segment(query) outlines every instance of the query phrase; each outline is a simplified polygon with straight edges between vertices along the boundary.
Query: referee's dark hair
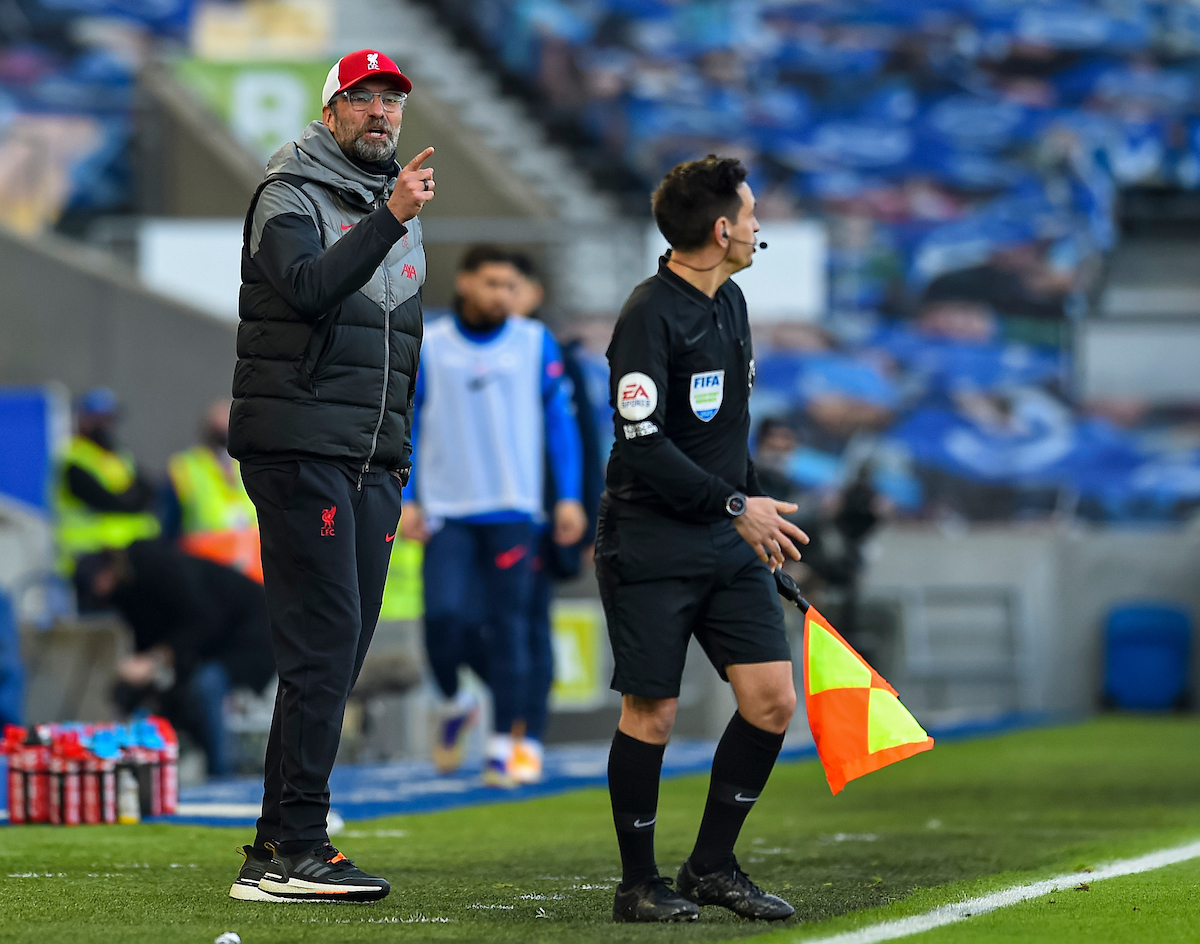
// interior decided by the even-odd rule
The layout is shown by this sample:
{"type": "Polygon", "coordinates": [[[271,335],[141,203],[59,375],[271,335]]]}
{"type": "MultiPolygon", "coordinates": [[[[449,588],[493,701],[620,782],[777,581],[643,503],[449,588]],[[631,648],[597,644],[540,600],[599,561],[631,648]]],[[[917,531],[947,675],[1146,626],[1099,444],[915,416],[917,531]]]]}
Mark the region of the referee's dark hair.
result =
{"type": "Polygon", "coordinates": [[[489,264],[502,264],[516,267],[511,253],[497,246],[488,244],[480,244],[472,247],[465,253],[459,264],[458,272],[476,272],[483,266],[489,264]]]}
{"type": "Polygon", "coordinates": [[[737,188],[747,179],[747,170],[737,158],[720,158],[711,154],[702,159],[678,164],[668,172],[652,196],[652,211],[659,230],[673,248],[685,252],[700,249],[708,242],[714,222],[722,216],[735,220],[743,202],[737,188]]]}

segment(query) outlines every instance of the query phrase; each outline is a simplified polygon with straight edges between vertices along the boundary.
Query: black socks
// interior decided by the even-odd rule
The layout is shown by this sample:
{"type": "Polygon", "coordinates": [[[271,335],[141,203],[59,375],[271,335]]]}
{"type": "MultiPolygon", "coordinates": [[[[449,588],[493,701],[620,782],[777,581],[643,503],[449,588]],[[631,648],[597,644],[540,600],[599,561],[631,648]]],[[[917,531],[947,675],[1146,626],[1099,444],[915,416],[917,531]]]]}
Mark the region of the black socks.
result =
{"type": "Polygon", "coordinates": [[[784,734],[774,734],[751,725],[739,713],[735,713],[722,736],[715,753],[707,803],[694,849],[689,859],[694,874],[703,875],[721,868],[733,853],[734,845],[745,819],[768,779],[784,740],[784,734]]]}
{"type": "Polygon", "coordinates": [[[641,880],[658,874],[654,851],[654,824],[656,820],[660,776],[665,745],[650,744],[631,737],[618,730],[614,736],[608,762],[609,791],[623,868],[622,887],[627,888],[641,880]]]}
{"type": "MultiPolygon", "coordinates": [[[[757,728],[735,713],[724,732],[715,754],[705,812],[690,861],[693,872],[699,876],[717,870],[728,861],[744,821],[768,779],[785,737],[757,728]]],[[[626,888],[657,873],[654,851],[654,831],[664,746],[645,743],[618,731],[614,736],[608,762],[609,789],[623,869],[622,888],[626,888]]]]}

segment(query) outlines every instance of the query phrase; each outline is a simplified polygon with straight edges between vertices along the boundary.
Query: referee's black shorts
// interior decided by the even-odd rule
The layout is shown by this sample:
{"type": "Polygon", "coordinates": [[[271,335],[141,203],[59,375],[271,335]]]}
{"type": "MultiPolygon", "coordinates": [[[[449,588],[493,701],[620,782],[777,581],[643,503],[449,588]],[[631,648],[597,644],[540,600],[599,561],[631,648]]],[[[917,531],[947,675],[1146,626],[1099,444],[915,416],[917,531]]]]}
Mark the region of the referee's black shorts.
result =
{"type": "Polygon", "coordinates": [[[788,660],[792,658],[774,578],[730,522],[696,524],[632,509],[607,497],[602,503],[596,548],[596,570],[614,656],[613,689],[621,693],[650,698],[678,698],[690,636],[695,636],[724,680],[727,666],[788,660]]]}

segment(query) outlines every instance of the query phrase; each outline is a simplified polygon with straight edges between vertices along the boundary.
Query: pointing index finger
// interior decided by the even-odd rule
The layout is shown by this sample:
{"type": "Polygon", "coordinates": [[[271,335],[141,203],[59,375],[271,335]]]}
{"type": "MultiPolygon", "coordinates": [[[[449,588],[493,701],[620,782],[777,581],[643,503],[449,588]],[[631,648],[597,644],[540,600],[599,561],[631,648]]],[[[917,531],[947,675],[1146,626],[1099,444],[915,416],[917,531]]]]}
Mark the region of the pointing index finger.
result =
{"type": "Polygon", "coordinates": [[[433,147],[428,147],[412,159],[405,167],[405,171],[413,172],[419,170],[422,164],[432,156],[435,150],[433,147]]]}

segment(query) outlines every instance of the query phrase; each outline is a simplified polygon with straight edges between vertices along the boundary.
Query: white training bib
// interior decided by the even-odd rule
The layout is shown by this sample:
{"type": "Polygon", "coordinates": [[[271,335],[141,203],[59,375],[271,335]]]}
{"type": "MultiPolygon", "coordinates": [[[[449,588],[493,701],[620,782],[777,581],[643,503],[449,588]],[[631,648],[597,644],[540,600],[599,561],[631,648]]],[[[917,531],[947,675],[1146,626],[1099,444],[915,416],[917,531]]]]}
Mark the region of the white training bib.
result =
{"type": "Polygon", "coordinates": [[[694,414],[703,422],[708,422],[717,414],[723,401],[724,379],[725,370],[721,369],[692,374],[689,389],[689,403],[694,414]]]}
{"type": "Polygon", "coordinates": [[[658,395],[656,384],[648,375],[640,372],[630,372],[621,377],[617,385],[618,412],[626,420],[641,421],[652,415],[657,407],[658,395]]]}
{"type": "Polygon", "coordinates": [[[546,329],[540,322],[510,317],[496,337],[481,343],[464,336],[453,317],[446,317],[428,324],[423,338],[421,371],[425,374],[425,401],[421,411],[418,439],[414,449],[421,502],[428,516],[451,519],[508,511],[523,512],[540,521],[544,502],[545,422],[542,395],[542,364],[546,329]]]}

